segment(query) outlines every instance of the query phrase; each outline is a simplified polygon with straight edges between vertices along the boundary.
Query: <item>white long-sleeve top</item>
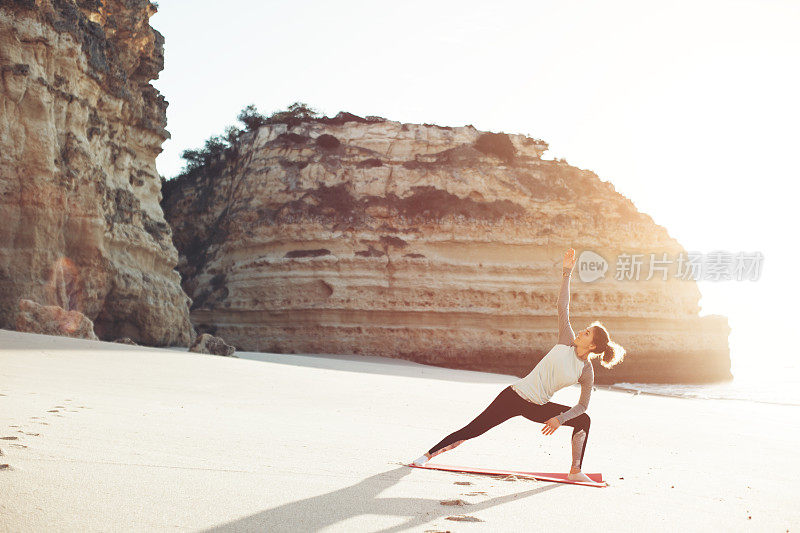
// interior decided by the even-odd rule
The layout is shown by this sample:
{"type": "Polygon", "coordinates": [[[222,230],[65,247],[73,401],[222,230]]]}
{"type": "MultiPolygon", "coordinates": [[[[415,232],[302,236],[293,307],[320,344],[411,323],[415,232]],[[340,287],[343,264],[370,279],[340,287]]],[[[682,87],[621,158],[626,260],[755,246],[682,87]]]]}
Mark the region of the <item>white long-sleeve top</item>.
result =
{"type": "Polygon", "coordinates": [[[558,311],[559,331],[558,343],[539,361],[528,375],[512,384],[512,389],[525,399],[540,405],[547,403],[557,390],[577,383],[581,383],[581,392],[578,404],[566,411],[556,416],[561,424],[585,412],[588,407],[594,379],[593,365],[589,359],[584,360],[578,357],[574,343],[575,335],[569,323],[569,283],[572,268],[562,268],[562,282],[557,304],[558,311]]]}

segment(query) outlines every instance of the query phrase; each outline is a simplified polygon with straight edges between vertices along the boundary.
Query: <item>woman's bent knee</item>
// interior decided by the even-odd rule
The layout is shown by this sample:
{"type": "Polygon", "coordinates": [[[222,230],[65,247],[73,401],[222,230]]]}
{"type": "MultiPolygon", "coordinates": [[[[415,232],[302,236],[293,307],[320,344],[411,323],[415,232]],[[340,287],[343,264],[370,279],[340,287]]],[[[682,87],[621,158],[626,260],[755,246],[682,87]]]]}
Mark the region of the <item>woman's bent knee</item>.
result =
{"type": "Polygon", "coordinates": [[[584,413],[575,418],[575,427],[579,429],[583,429],[588,431],[591,423],[591,419],[588,414],[584,413]]]}

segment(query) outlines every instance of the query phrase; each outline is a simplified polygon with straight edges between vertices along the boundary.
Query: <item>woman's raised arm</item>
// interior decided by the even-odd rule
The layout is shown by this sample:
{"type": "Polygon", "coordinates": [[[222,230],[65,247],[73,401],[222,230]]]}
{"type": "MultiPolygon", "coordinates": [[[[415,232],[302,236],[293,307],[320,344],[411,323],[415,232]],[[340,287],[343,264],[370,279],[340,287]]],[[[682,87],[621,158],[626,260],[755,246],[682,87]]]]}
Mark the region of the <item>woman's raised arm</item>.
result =
{"type": "Polygon", "coordinates": [[[575,335],[569,322],[570,280],[571,273],[575,263],[575,250],[571,248],[564,253],[561,287],[557,302],[559,331],[558,340],[558,344],[571,345],[575,338],[575,335]]]}

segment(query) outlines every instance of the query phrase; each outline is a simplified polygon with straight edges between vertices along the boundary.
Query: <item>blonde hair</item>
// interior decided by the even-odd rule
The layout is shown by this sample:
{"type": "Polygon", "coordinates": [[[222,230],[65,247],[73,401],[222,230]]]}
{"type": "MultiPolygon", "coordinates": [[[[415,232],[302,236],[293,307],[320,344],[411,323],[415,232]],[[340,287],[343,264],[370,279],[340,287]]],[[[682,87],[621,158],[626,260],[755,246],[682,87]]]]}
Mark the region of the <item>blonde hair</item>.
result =
{"type": "Polygon", "coordinates": [[[592,359],[600,357],[600,362],[602,366],[609,369],[623,361],[626,351],[621,345],[611,341],[609,333],[606,327],[599,321],[593,321],[590,325],[593,331],[593,343],[596,346],[595,351],[591,352],[590,357],[592,359]]]}

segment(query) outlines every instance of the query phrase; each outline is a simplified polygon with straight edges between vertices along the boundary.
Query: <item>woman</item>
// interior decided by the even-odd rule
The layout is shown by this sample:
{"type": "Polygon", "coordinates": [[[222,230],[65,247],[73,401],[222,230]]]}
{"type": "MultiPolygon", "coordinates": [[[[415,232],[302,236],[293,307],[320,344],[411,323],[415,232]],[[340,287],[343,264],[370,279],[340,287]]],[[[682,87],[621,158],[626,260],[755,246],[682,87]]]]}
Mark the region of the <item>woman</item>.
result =
{"type": "Polygon", "coordinates": [[[591,418],[586,414],[594,380],[594,373],[591,359],[601,356],[601,365],[609,369],[623,360],[626,351],[619,345],[611,341],[607,329],[597,320],[575,335],[569,323],[569,280],[576,261],[574,248],[564,253],[561,288],[557,303],[559,328],[558,342],[528,375],[504,389],[484,411],[465,427],[449,435],[413,463],[421,466],[434,456],[456,447],[466,440],[476,437],[507,420],[520,415],[532,421],[545,424],[541,431],[548,436],[563,424],[573,427],[572,440],[572,463],[568,479],[575,481],[593,481],[581,471],[591,418]],[[582,384],[579,403],[572,408],[548,401],[556,391],[576,383],[582,384]]]}

